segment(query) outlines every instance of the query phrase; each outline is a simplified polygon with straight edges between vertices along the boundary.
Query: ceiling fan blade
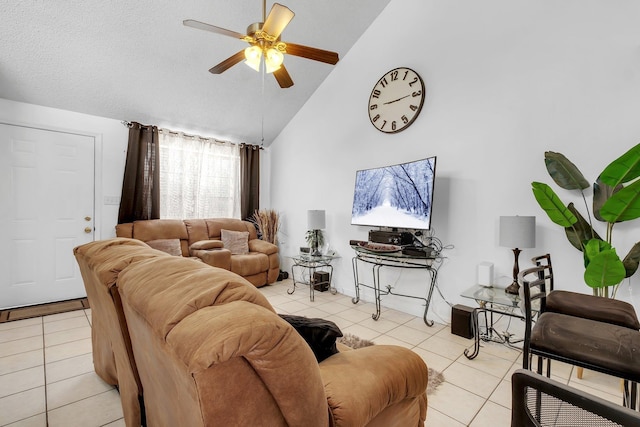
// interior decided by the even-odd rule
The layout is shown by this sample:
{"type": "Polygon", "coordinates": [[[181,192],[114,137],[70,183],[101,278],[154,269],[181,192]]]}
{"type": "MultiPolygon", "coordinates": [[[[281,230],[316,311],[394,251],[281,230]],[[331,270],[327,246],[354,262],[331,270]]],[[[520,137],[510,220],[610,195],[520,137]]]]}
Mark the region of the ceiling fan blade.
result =
{"type": "Polygon", "coordinates": [[[183,25],[189,27],[203,30],[232,37],[235,38],[242,39],[246,36],[240,33],[198,21],[189,19],[183,21],[183,25]]]}
{"type": "Polygon", "coordinates": [[[290,76],[283,63],[280,68],[273,73],[273,74],[281,88],[288,88],[294,85],[293,81],[290,76]]]}
{"type": "Polygon", "coordinates": [[[278,3],[274,3],[264,23],[262,30],[273,37],[278,38],[284,29],[289,23],[295,15],[289,8],[278,3]]]}
{"type": "Polygon", "coordinates": [[[245,59],[244,50],[241,50],[235,54],[208,70],[213,74],[220,74],[245,59]]]}
{"type": "Polygon", "coordinates": [[[292,55],[301,57],[334,65],[339,61],[338,53],[292,43],[286,43],[286,53],[292,55]]]}

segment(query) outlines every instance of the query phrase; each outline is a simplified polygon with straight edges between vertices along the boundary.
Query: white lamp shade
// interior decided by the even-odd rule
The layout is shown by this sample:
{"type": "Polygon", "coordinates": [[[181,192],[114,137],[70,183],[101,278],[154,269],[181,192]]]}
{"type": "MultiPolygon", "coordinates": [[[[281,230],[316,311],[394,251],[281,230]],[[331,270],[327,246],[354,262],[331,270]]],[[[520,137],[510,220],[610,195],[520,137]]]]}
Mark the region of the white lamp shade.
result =
{"type": "Polygon", "coordinates": [[[499,242],[500,246],[512,248],[535,248],[535,216],[500,216],[499,242]]]}
{"type": "Polygon", "coordinates": [[[259,72],[260,71],[260,67],[262,55],[262,49],[257,46],[250,46],[245,49],[244,52],[246,60],[245,63],[250,67],[259,72]]]}
{"type": "Polygon", "coordinates": [[[308,230],[319,230],[325,228],[325,210],[308,210],[307,214],[308,222],[308,230]]]}
{"type": "Polygon", "coordinates": [[[265,69],[266,73],[272,73],[277,70],[280,69],[284,59],[284,57],[282,53],[276,49],[271,48],[267,50],[265,57],[265,69]]]}

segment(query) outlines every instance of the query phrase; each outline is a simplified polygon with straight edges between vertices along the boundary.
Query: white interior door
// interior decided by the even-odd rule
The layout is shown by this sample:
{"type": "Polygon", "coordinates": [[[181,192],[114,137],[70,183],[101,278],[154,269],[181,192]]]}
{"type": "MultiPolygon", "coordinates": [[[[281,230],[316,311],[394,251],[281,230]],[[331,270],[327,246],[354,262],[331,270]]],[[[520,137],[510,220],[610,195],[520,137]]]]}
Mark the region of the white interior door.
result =
{"type": "Polygon", "coordinates": [[[0,124],[0,279],[0,309],[31,305],[82,297],[86,295],[77,264],[73,255],[73,247],[93,240],[94,230],[94,161],[95,141],[93,137],[12,125],[0,124]]]}

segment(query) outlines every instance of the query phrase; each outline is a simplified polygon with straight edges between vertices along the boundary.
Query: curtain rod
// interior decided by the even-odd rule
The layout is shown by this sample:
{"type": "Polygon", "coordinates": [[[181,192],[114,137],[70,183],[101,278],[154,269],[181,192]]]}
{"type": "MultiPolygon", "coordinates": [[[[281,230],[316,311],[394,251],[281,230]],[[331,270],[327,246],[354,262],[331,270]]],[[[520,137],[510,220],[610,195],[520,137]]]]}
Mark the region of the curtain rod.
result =
{"type": "MultiPolygon", "coordinates": [[[[181,135],[185,137],[190,138],[197,139],[205,141],[212,141],[216,143],[236,145],[240,147],[245,147],[243,146],[251,147],[255,150],[256,149],[262,150],[264,149],[262,145],[259,146],[254,144],[242,143],[237,143],[229,141],[215,139],[215,138],[204,137],[197,135],[185,134],[187,133],[172,130],[164,128],[158,128],[158,132],[170,134],[175,135],[181,135]]],[[[120,122],[126,127],[131,128],[134,122],[130,122],[124,120],[120,122]]],[[[146,125],[141,125],[142,128],[151,128],[156,126],[146,125]]]]}

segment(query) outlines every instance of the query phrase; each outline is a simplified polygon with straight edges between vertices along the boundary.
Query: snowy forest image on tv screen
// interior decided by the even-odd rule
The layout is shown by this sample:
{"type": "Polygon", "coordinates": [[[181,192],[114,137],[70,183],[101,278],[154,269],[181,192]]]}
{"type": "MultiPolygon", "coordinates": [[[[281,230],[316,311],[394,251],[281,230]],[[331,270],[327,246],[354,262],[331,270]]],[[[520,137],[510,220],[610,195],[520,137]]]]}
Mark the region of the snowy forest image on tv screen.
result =
{"type": "Polygon", "coordinates": [[[391,166],[356,171],[356,176],[352,214],[352,225],[358,225],[415,229],[430,229],[434,182],[436,156],[425,159],[391,166]]]}

